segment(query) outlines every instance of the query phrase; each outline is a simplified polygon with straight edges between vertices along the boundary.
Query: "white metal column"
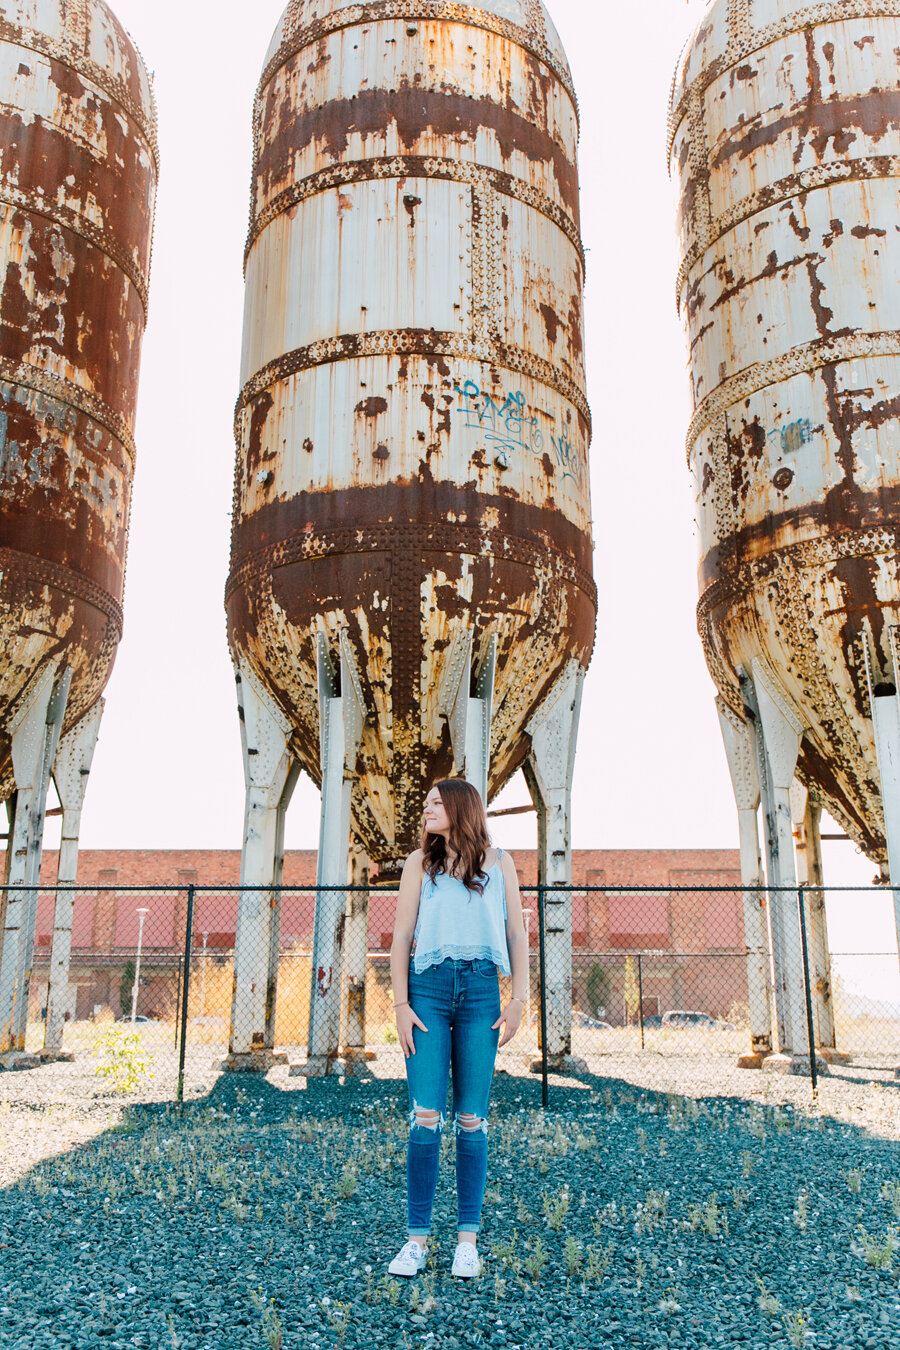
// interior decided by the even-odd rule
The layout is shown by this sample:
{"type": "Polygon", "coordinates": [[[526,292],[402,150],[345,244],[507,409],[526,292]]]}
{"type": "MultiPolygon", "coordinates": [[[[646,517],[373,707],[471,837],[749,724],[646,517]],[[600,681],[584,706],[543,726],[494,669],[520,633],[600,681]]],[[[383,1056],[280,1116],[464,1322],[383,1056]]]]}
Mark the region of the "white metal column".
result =
{"type": "Polygon", "coordinates": [[[458,637],[447,664],[448,675],[440,701],[440,710],[448,723],[454,760],[454,770],[479,790],[483,800],[487,803],[490,748],[490,734],[497,645],[496,635],[491,637],[487,656],[475,674],[473,690],[472,654],[475,636],[471,630],[458,637]]]}
{"type": "Polygon", "coordinates": [[[804,893],[816,1046],[821,1049],[829,1062],[847,1059],[835,1052],[836,1043],[833,1010],[830,953],[828,943],[820,830],[821,806],[803,784],[795,779],[791,792],[798,884],[806,889],[804,893]]]}
{"type": "Polygon", "coordinates": [[[899,956],[900,952],[900,660],[898,656],[898,630],[894,627],[890,632],[893,682],[880,683],[874,678],[868,639],[864,634],[863,645],[877,760],[880,778],[888,865],[893,892],[893,900],[899,956]]]}
{"type": "Polygon", "coordinates": [[[105,704],[102,697],[61,740],[57,751],[53,775],[62,809],[62,827],[57,876],[57,892],[55,902],[43,1058],[57,1058],[61,1055],[69,984],[69,974],[82,807],[105,704]]]}
{"type": "Polygon", "coordinates": [[[805,993],[790,794],[803,732],[802,723],[760,663],[754,659],[752,683],[759,723],[760,783],[764,813],[768,882],[770,890],[770,914],[779,1054],[768,1059],[764,1068],[789,1068],[795,1060],[799,1071],[802,1059],[809,1059],[805,993]]]}
{"type": "Polygon", "coordinates": [[[46,666],[11,722],[12,756],[16,793],[8,847],[8,882],[11,888],[6,897],[0,958],[0,1062],[11,1068],[24,1053],[37,914],[37,901],[47,794],[60,736],[72,675],[71,667],[46,666]]]}
{"type": "Polygon", "coordinates": [[[356,1062],[364,1062],[375,1054],[366,1052],[366,983],[368,963],[369,894],[368,890],[370,861],[362,845],[356,840],[350,850],[349,879],[353,889],[348,893],[344,947],[344,975],[342,993],[342,1017],[341,1056],[346,1065],[356,1062]]]}
{"type": "Polygon", "coordinates": [[[348,861],[350,843],[351,793],[365,718],[365,707],[361,684],[345,633],[340,634],[340,677],[335,673],[324,636],[319,635],[317,659],[320,719],[320,760],[322,772],[322,798],[318,855],[307,1061],[292,1067],[292,1073],[321,1077],[329,1072],[337,1059],[339,1046],[343,945],[346,917],[348,861]]]}
{"type": "Polygon", "coordinates": [[[235,943],[234,978],[228,1068],[264,1068],[273,1062],[281,901],[278,888],[282,881],[285,815],[300,769],[289,749],[290,723],[247,665],[235,670],[246,790],[245,819],[241,869],[241,883],[235,943]]]}
{"type": "Polygon", "coordinates": [[[751,1054],[740,1058],[741,1067],[760,1067],[763,1059],[772,1053],[772,1008],[767,903],[758,828],[758,810],[761,796],[758,767],[756,737],[752,725],[744,721],[726,705],[720,697],[716,703],[738,814],[741,874],[747,965],[748,1001],[750,1010],[751,1054]]]}
{"type": "Polygon", "coordinates": [[[531,738],[531,749],[522,768],[538,815],[538,881],[544,888],[547,1027],[547,1056],[557,1061],[571,1053],[572,971],[572,893],[552,890],[555,885],[570,886],[572,877],[570,827],[572,782],[584,673],[578,662],[572,661],[526,728],[531,738]]]}

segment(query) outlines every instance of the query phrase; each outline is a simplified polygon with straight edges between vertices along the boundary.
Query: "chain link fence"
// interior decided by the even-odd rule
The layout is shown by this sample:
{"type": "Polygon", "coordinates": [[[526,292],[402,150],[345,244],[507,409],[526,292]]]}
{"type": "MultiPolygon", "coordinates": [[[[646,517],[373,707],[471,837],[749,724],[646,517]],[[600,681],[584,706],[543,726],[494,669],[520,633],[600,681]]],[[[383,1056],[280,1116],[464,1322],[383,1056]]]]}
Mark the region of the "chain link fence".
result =
{"type": "MultiPolygon", "coordinates": [[[[665,1089],[672,1065],[701,1066],[706,1075],[760,1062],[765,1032],[774,1051],[784,1044],[784,1010],[793,1011],[788,1071],[808,1073],[814,1088],[821,1072],[877,1081],[893,1079],[900,1060],[900,987],[893,891],[880,889],[747,892],[739,888],[621,887],[522,887],[530,964],[528,995],[521,1031],[498,1055],[496,1091],[521,1091],[522,1080],[540,1078],[544,1103],[557,1076],[582,1067],[665,1089]],[[747,930],[762,914],[763,947],[748,944],[747,930]]],[[[33,1054],[88,1053],[102,1024],[133,1019],[147,1047],[171,1072],[173,1096],[182,1097],[186,1064],[218,1061],[234,1070],[287,1062],[295,1073],[332,1072],[404,1077],[392,1006],[390,959],[396,892],[374,888],[185,888],[63,888],[38,892],[34,953],[28,995],[27,1050],[33,1054]]],[[[510,980],[501,977],[501,1000],[511,994],[510,980]]]]}

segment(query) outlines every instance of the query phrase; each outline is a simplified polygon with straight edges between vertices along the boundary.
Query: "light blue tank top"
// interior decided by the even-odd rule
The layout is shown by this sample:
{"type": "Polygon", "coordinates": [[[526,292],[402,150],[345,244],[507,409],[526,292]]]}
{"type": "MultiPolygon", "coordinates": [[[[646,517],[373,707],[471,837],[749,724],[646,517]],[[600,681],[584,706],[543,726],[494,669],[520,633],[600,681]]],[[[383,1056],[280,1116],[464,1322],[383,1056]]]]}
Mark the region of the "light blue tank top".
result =
{"type": "Polygon", "coordinates": [[[439,871],[433,882],[427,874],[423,877],[415,935],[414,971],[418,973],[447,959],[470,960],[485,959],[493,961],[505,976],[511,974],[505,925],[507,913],[501,851],[496,862],[488,871],[483,894],[467,890],[461,880],[439,871]]]}

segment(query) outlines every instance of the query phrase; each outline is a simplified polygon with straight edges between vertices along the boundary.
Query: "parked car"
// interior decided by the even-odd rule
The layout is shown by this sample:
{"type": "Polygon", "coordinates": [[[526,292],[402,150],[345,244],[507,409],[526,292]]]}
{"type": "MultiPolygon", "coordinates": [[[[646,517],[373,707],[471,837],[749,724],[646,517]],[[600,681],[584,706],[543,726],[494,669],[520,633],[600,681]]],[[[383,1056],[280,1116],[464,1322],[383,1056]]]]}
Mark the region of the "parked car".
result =
{"type": "Polygon", "coordinates": [[[644,1016],[643,1023],[645,1029],[656,1029],[662,1027],[662,1017],[657,1014],[652,1014],[654,1015],[644,1016]]]}
{"type": "MultiPolygon", "coordinates": [[[[141,1014],[137,1014],[134,1018],[135,1024],[154,1023],[159,1019],[141,1014]]],[[[132,1020],[130,1013],[121,1016],[117,1021],[121,1023],[130,1023],[132,1020]]]]}
{"type": "Polygon", "coordinates": [[[687,1029],[691,1028],[714,1029],[717,1025],[714,1019],[704,1012],[689,1010],[669,1010],[662,1015],[661,1026],[666,1029],[687,1029]]]}
{"type": "Polygon", "coordinates": [[[577,1010],[573,1010],[572,1017],[572,1023],[573,1027],[580,1028],[606,1030],[611,1029],[611,1025],[607,1022],[596,1018],[577,1010]]]}

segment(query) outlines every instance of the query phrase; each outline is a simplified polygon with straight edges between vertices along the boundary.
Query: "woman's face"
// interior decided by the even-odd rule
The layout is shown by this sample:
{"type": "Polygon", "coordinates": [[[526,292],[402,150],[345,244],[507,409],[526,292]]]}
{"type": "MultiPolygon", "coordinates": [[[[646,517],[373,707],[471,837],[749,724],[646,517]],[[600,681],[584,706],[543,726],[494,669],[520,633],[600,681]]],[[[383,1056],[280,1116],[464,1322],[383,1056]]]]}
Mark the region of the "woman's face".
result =
{"type": "Polygon", "coordinates": [[[450,823],[439,792],[436,788],[432,788],[426,799],[424,810],[424,820],[427,833],[449,835],[450,823]]]}

